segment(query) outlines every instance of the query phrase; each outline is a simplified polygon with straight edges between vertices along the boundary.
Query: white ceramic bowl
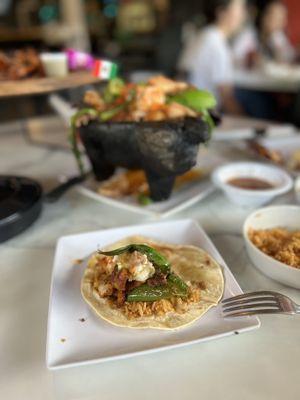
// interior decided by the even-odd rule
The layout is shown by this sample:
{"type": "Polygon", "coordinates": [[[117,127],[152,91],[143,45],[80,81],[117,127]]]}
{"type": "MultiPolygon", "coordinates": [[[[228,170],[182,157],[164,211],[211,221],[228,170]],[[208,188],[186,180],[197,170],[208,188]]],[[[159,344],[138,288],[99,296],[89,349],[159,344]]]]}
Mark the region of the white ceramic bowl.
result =
{"type": "Polygon", "coordinates": [[[284,284],[295,288],[300,289],[300,269],[292,267],[278,261],[267,255],[257,248],[250,240],[248,236],[249,229],[269,229],[278,227],[282,227],[291,230],[300,230],[300,206],[283,206],[272,206],[259,209],[250,215],[245,221],[243,231],[247,251],[250,258],[254,265],[263,273],[273,279],[284,284]]]}
{"type": "Polygon", "coordinates": [[[246,207],[257,207],[265,204],[269,202],[276,196],[286,193],[293,187],[293,183],[292,179],[285,171],[278,167],[266,164],[253,162],[237,162],[233,163],[227,164],[216,169],[212,175],[212,179],[215,185],[220,188],[233,203],[246,207]],[[262,179],[267,181],[274,185],[274,188],[263,190],[251,190],[235,187],[227,183],[227,181],[233,178],[241,178],[243,177],[262,179]]]}

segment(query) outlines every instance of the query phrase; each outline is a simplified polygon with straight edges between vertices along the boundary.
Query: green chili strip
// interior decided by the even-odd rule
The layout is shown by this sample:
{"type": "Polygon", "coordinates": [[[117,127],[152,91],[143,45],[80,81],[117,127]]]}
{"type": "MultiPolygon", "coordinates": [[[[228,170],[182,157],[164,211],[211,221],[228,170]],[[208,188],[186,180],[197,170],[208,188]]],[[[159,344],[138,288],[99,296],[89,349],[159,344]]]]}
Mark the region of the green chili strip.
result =
{"type": "Polygon", "coordinates": [[[188,292],[188,286],[179,276],[174,273],[170,273],[167,279],[168,283],[172,289],[173,294],[177,296],[186,296],[188,292]]]}
{"type": "Polygon", "coordinates": [[[125,83],[123,80],[123,79],[117,77],[110,80],[107,85],[107,88],[109,92],[112,96],[120,96],[125,85],[125,83]]]}
{"type": "Polygon", "coordinates": [[[175,102],[183,105],[200,113],[203,121],[208,125],[210,135],[215,126],[215,124],[208,110],[216,107],[217,103],[215,97],[209,92],[201,90],[195,89],[188,89],[173,96],[169,96],[168,102],[175,102]]]}
{"type": "Polygon", "coordinates": [[[210,136],[211,135],[214,128],[215,127],[215,123],[208,110],[203,110],[202,113],[202,119],[208,126],[210,136]]]}
{"type": "Polygon", "coordinates": [[[144,301],[148,302],[155,301],[163,299],[168,299],[172,297],[186,297],[188,294],[188,287],[182,279],[177,275],[173,273],[170,273],[167,279],[167,285],[151,286],[147,285],[149,284],[144,284],[140,286],[135,288],[128,293],[127,297],[127,301],[129,302],[144,301]]]}
{"type": "Polygon", "coordinates": [[[126,300],[129,302],[133,302],[142,301],[151,302],[163,299],[167,299],[172,297],[173,295],[171,290],[169,286],[167,285],[154,286],[150,286],[146,284],[144,284],[140,286],[135,288],[128,293],[126,300]]]}
{"type": "Polygon", "coordinates": [[[145,206],[149,205],[153,203],[152,199],[148,196],[142,193],[141,192],[138,196],[138,201],[140,205],[145,206]]]}
{"type": "Polygon", "coordinates": [[[195,88],[190,88],[181,92],[169,97],[169,101],[179,103],[198,112],[202,112],[202,110],[206,110],[211,109],[216,107],[217,103],[216,98],[210,92],[202,90],[194,89],[195,88]]]}

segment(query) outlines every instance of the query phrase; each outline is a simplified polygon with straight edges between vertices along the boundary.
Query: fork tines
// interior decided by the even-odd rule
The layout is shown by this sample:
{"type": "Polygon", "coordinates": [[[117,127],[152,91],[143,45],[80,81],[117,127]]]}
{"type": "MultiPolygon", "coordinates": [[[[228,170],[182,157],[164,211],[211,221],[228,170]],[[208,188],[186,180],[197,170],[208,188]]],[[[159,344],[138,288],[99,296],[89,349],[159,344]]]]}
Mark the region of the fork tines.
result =
{"type": "Polygon", "coordinates": [[[270,314],[283,312],[275,292],[269,291],[261,291],[257,292],[248,293],[229,298],[222,301],[222,307],[223,315],[227,317],[234,317],[250,315],[263,314],[270,314]]]}

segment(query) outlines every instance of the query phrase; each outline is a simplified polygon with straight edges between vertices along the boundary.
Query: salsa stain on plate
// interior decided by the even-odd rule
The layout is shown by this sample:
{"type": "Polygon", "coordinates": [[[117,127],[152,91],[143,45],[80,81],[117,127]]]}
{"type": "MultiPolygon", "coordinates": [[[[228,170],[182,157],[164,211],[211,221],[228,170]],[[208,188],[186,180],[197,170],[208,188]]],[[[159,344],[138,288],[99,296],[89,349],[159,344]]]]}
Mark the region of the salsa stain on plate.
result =
{"type": "Polygon", "coordinates": [[[234,178],[227,180],[227,184],[243,189],[250,190],[266,190],[271,189],[275,187],[276,186],[267,181],[255,178],[243,177],[239,177],[241,178],[234,178]]]}

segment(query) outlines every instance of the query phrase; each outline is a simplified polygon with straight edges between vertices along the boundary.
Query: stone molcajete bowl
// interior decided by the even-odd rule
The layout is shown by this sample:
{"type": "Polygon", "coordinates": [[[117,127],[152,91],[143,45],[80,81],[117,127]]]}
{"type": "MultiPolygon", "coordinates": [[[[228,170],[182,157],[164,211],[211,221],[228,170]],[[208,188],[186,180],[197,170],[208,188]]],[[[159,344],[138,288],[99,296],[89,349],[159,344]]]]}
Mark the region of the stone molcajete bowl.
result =
{"type": "Polygon", "coordinates": [[[104,180],[113,175],[116,167],[124,167],[130,169],[144,169],[150,188],[150,196],[155,202],[170,198],[176,176],[185,173],[196,164],[199,144],[208,141],[210,135],[208,125],[199,118],[186,118],[181,120],[175,120],[148,122],[108,122],[90,121],[88,125],[79,128],[79,134],[91,163],[97,180],[104,180]]]}

